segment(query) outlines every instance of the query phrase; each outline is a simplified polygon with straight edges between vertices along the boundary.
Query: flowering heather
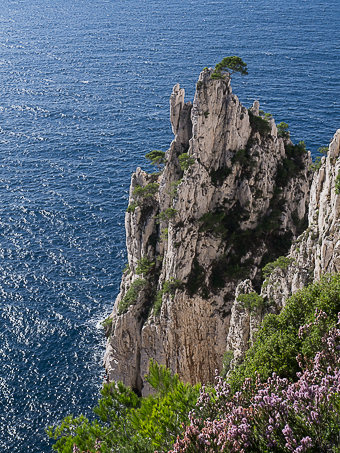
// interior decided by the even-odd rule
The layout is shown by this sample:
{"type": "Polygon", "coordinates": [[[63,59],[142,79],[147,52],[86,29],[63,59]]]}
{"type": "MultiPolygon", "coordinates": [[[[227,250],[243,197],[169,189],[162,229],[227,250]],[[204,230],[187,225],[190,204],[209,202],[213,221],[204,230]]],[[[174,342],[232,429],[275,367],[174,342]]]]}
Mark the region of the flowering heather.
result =
{"type": "MultiPolygon", "coordinates": [[[[298,356],[297,360],[302,370],[297,376],[297,382],[292,382],[273,373],[265,382],[245,380],[241,391],[232,394],[230,386],[217,375],[214,389],[210,391],[202,387],[196,407],[190,414],[190,423],[183,436],[178,438],[171,453],[218,452],[292,452],[296,453],[309,452],[340,452],[340,318],[338,314],[338,324],[322,338],[322,346],[312,360],[298,356]]],[[[326,314],[320,310],[315,312],[315,320],[308,325],[301,327],[299,333],[301,337],[308,334],[313,325],[320,323],[326,318],[326,314]]]]}

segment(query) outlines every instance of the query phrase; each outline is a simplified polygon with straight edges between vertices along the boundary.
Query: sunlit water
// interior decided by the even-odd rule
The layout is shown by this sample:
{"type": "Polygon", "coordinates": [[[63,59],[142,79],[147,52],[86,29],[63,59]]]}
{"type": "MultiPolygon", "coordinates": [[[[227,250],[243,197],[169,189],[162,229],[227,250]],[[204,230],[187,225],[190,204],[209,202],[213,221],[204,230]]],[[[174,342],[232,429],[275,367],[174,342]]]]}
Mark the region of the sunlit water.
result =
{"type": "Polygon", "coordinates": [[[137,165],[144,165],[143,155],[152,149],[166,149],[172,138],[168,117],[168,99],[174,84],[179,81],[191,99],[199,72],[205,66],[213,65],[227,55],[240,55],[249,65],[249,77],[233,79],[233,90],[248,107],[258,97],[264,110],[273,114],[278,121],[288,121],[294,141],[304,139],[313,152],[321,145],[326,145],[339,125],[339,1],[296,0],[285,2],[274,0],[185,1],[89,0],[2,0],[0,11],[0,228],[0,452],[50,452],[44,428],[70,413],[88,413],[97,398],[102,377],[103,335],[98,322],[109,313],[116,295],[125,258],[123,225],[130,175],[137,165]]]}

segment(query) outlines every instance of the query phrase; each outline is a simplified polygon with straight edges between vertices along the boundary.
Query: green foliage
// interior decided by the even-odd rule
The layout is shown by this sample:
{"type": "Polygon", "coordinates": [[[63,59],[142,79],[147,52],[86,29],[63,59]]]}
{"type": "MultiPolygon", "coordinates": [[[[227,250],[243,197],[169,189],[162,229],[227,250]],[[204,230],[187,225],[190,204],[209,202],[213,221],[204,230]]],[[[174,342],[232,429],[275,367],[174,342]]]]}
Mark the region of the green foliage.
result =
{"type": "Polygon", "coordinates": [[[135,304],[137,300],[139,294],[141,290],[145,287],[147,283],[144,279],[139,278],[132,282],[132,283],[130,287],[123,298],[120,302],[118,308],[118,314],[120,315],[126,312],[127,311],[129,306],[135,304]]]}
{"type": "Polygon", "coordinates": [[[139,185],[136,186],[133,191],[133,195],[137,197],[139,199],[146,199],[154,197],[156,193],[157,193],[159,188],[159,184],[157,183],[148,183],[147,185],[143,187],[139,185]]]}
{"type": "Polygon", "coordinates": [[[198,81],[196,85],[196,89],[199,90],[200,90],[203,84],[203,82],[202,81],[198,81]]]}
{"type": "Polygon", "coordinates": [[[221,79],[226,73],[230,76],[236,72],[242,75],[247,75],[248,73],[247,68],[247,64],[243,62],[242,58],[235,56],[230,56],[225,58],[215,66],[214,70],[211,76],[212,79],[221,79]]]}
{"type": "Polygon", "coordinates": [[[321,166],[321,164],[322,156],[318,155],[320,156],[316,156],[314,161],[310,168],[313,172],[315,172],[319,170],[321,166]]]}
{"type": "Polygon", "coordinates": [[[62,453],[72,453],[74,444],[82,452],[88,451],[95,452],[96,450],[95,445],[97,440],[101,441],[101,453],[117,452],[132,453],[135,451],[144,451],[140,449],[134,449],[139,436],[133,436],[133,432],[131,428],[131,424],[127,418],[130,411],[140,406],[140,400],[133,391],[119,382],[119,383],[104,384],[98,404],[94,411],[97,417],[92,423],[82,415],[78,417],[69,416],[62,420],[59,426],[49,427],[47,431],[50,438],[57,441],[53,446],[53,450],[62,453]],[[121,450],[117,445],[121,445],[121,450]]]}
{"type": "Polygon", "coordinates": [[[131,271],[130,268],[129,263],[127,262],[124,267],[123,269],[123,273],[129,272],[131,271]]]}
{"type": "Polygon", "coordinates": [[[81,451],[95,452],[99,450],[95,446],[97,440],[101,442],[100,453],[153,453],[156,449],[163,450],[168,450],[177,437],[182,431],[182,423],[188,422],[188,413],[194,406],[198,397],[199,387],[182,383],[176,375],[171,375],[170,371],[163,366],[159,366],[156,362],[150,362],[150,369],[146,379],[155,392],[154,395],[143,398],[138,397],[131,389],[125,386],[120,382],[116,383],[104,384],[98,404],[94,409],[96,418],[91,422],[82,415],[78,417],[68,416],[57,426],[48,428],[48,436],[56,441],[53,446],[54,450],[60,453],[72,453],[75,445],[81,451]]]}
{"type": "Polygon", "coordinates": [[[321,146],[323,147],[319,147],[317,151],[318,153],[318,154],[315,158],[313,163],[311,166],[311,170],[314,171],[314,172],[319,170],[321,166],[321,162],[323,155],[327,155],[328,149],[328,147],[326,146],[321,146]]]}
{"type": "MultiPolygon", "coordinates": [[[[247,216],[246,210],[241,206],[239,202],[236,202],[234,206],[227,211],[221,209],[217,209],[213,211],[205,213],[199,220],[201,224],[200,231],[208,231],[212,233],[217,236],[220,236],[226,238],[234,233],[239,227],[240,221],[245,220],[247,216]]],[[[233,240],[235,239],[233,236],[233,240]]]]}
{"type": "Polygon", "coordinates": [[[130,213],[134,213],[135,210],[138,205],[138,203],[136,202],[134,202],[130,204],[129,205],[127,209],[127,212],[130,213]]]}
{"type": "Polygon", "coordinates": [[[210,114],[209,111],[205,111],[204,113],[204,117],[207,118],[208,118],[209,114],[210,114]]]}
{"type": "Polygon", "coordinates": [[[318,148],[317,152],[324,155],[327,155],[329,147],[327,146],[322,146],[318,148]]]}
{"type": "Polygon", "coordinates": [[[285,139],[289,139],[290,135],[289,129],[288,131],[289,125],[285,122],[281,122],[277,125],[278,137],[280,137],[285,139]]]}
{"type": "Polygon", "coordinates": [[[339,171],[335,181],[335,192],[338,196],[340,193],[340,171],[339,171]]]}
{"type": "Polygon", "coordinates": [[[113,320],[111,317],[106,318],[102,323],[101,323],[105,330],[109,330],[111,328],[113,320]]]}
{"type": "Polygon", "coordinates": [[[178,156],[180,167],[183,171],[186,171],[189,167],[195,163],[195,159],[189,156],[188,153],[183,153],[178,156]]]}
{"type": "Polygon", "coordinates": [[[149,375],[145,378],[152,388],[156,390],[156,396],[151,396],[143,399],[140,407],[131,413],[130,417],[133,427],[143,438],[148,439],[154,450],[169,450],[177,436],[182,433],[182,428],[181,424],[188,421],[188,413],[195,405],[198,396],[199,386],[193,387],[180,381],[177,374],[173,375],[165,366],[159,365],[155,361],[150,361],[149,375]]]}
{"type": "Polygon", "coordinates": [[[169,229],[168,228],[164,228],[161,230],[161,234],[160,236],[162,240],[167,240],[168,236],[169,229]]]}
{"type": "Polygon", "coordinates": [[[245,361],[231,373],[230,382],[234,389],[239,389],[245,378],[258,375],[264,381],[274,372],[281,376],[294,380],[299,369],[296,357],[300,353],[311,359],[319,349],[321,344],[321,339],[325,333],[336,324],[337,315],[340,310],[340,273],[333,276],[325,276],[319,281],[299,291],[289,298],[285,306],[279,315],[270,314],[266,315],[257,334],[255,342],[246,354],[245,361]],[[313,323],[316,309],[326,312],[327,316],[322,323],[313,323]],[[299,326],[310,324],[309,335],[299,338],[299,326]]]}
{"type": "Polygon", "coordinates": [[[162,304],[162,298],[164,294],[169,294],[172,296],[174,296],[176,289],[179,289],[183,287],[183,285],[181,281],[177,279],[173,278],[171,278],[171,279],[164,282],[161,290],[157,291],[156,297],[153,306],[153,315],[158,316],[160,312],[162,304]]]}
{"type": "Polygon", "coordinates": [[[267,121],[271,119],[272,118],[272,114],[267,112],[268,113],[264,113],[264,117],[267,121]]]}
{"type": "Polygon", "coordinates": [[[225,378],[230,370],[230,366],[232,361],[234,357],[234,352],[230,350],[227,350],[224,354],[222,364],[222,368],[221,375],[224,379],[225,378]]]}
{"type": "Polygon", "coordinates": [[[250,123],[251,127],[254,132],[258,132],[262,135],[266,135],[270,133],[271,131],[271,127],[267,120],[267,119],[254,115],[251,110],[248,110],[250,123]]]}
{"type": "Polygon", "coordinates": [[[270,276],[270,275],[274,270],[274,269],[278,268],[282,270],[287,270],[290,264],[294,262],[293,258],[286,257],[284,256],[280,256],[274,261],[268,263],[263,267],[262,272],[264,277],[266,278],[270,276]]]}
{"type": "Polygon", "coordinates": [[[155,262],[153,262],[146,257],[142,257],[137,263],[136,272],[137,275],[146,275],[150,273],[153,269],[155,265],[155,262]]]}
{"type": "Polygon", "coordinates": [[[168,221],[176,216],[177,212],[177,210],[173,208],[168,208],[163,211],[162,211],[157,215],[157,219],[160,221],[168,221]]]}
{"type": "Polygon", "coordinates": [[[264,298],[255,292],[250,292],[252,293],[244,294],[240,294],[237,299],[250,313],[258,308],[262,308],[264,305],[264,298]]]}
{"type": "Polygon", "coordinates": [[[155,165],[159,168],[166,163],[165,154],[165,152],[163,151],[157,150],[153,150],[145,155],[145,158],[150,161],[153,165],[155,165]]]}

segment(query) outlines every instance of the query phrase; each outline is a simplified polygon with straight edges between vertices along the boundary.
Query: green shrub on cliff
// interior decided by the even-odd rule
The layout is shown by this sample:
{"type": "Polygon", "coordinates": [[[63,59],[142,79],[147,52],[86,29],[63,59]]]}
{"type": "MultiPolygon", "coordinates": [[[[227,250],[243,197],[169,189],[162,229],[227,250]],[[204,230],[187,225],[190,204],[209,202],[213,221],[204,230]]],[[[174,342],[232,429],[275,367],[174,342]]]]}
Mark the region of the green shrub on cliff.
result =
{"type": "Polygon", "coordinates": [[[237,299],[243,306],[246,309],[250,312],[252,312],[258,308],[263,307],[264,305],[264,298],[255,292],[250,292],[252,293],[244,294],[240,294],[237,299]]]}
{"type": "Polygon", "coordinates": [[[289,126],[286,122],[280,122],[277,126],[277,133],[278,137],[284,138],[287,139],[290,137],[289,126]]]}
{"type": "Polygon", "coordinates": [[[150,198],[154,197],[156,193],[157,193],[159,188],[159,184],[155,183],[148,183],[148,184],[143,187],[143,186],[138,185],[134,188],[133,193],[134,196],[141,200],[150,198]]]}
{"type": "Polygon", "coordinates": [[[139,275],[146,275],[150,273],[153,269],[155,265],[155,262],[150,260],[146,257],[142,257],[138,262],[136,268],[136,274],[139,275]]]}
{"type": "Polygon", "coordinates": [[[235,73],[239,73],[242,75],[248,75],[247,65],[240,57],[236,56],[229,56],[222,59],[223,60],[216,65],[212,74],[211,75],[211,79],[219,79],[223,78],[224,74],[228,74],[230,76],[235,73]]]}
{"type": "Polygon", "coordinates": [[[183,153],[178,156],[180,167],[183,171],[186,171],[189,167],[195,163],[195,159],[189,156],[188,153],[183,153]]]}
{"type": "Polygon", "coordinates": [[[143,278],[139,278],[132,282],[132,283],[130,287],[127,291],[125,295],[118,305],[118,314],[122,314],[126,312],[127,311],[129,306],[135,304],[137,300],[140,291],[145,287],[147,283],[146,280],[142,279],[143,278]]]}
{"type": "Polygon", "coordinates": [[[162,298],[164,294],[170,294],[172,297],[175,293],[177,289],[182,288],[183,284],[179,279],[171,278],[171,279],[164,282],[162,287],[163,288],[158,291],[157,292],[154,302],[153,307],[153,315],[158,316],[160,312],[162,304],[162,298]]]}
{"type": "Polygon", "coordinates": [[[165,163],[166,161],[165,156],[165,152],[160,150],[153,150],[145,155],[145,158],[150,161],[153,165],[156,165],[159,170],[160,170],[165,163]]]}
{"type": "Polygon", "coordinates": [[[286,257],[284,256],[279,256],[275,261],[267,263],[263,268],[262,271],[264,278],[268,278],[274,270],[278,268],[282,270],[287,270],[290,264],[294,262],[293,258],[286,257]]]}
{"type": "Polygon", "coordinates": [[[335,193],[339,195],[340,193],[340,171],[339,171],[335,181],[335,193]]]}
{"type": "Polygon", "coordinates": [[[257,375],[263,380],[267,379],[273,372],[280,376],[294,380],[299,369],[296,357],[299,353],[311,359],[319,349],[321,344],[321,339],[325,333],[336,324],[338,312],[340,312],[340,273],[333,276],[325,276],[319,281],[299,291],[289,298],[281,313],[277,315],[271,314],[266,315],[256,336],[255,342],[246,354],[244,362],[232,372],[229,380],[234,389],[240,389],[245,378],[253,378],[257,375]],[[309,336],[302,338],[298,335],[300,326],[311,323],[309,336]],[[321,323],[313,325],[313,321],[316,310],[325,312],[326,316],[321,323]]]}

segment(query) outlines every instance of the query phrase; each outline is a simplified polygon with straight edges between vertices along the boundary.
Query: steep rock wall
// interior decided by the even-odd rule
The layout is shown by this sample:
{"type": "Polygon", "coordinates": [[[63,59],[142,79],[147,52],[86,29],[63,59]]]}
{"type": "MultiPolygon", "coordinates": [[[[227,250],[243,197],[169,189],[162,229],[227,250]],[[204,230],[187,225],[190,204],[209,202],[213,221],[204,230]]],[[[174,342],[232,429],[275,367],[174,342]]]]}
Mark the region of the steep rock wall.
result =
{"type": "Polygon", "coordinates": [[[126,216],[127,245],[129,268],[123,275],[121,286],[107,330],[108,337],[105,364],[110,380],[121,380],[139,392],[147,393],[149,388],[142,382],[151,357],[166,365],[188,382],[211,382],[216,369],[220,369],[224,352],[229,348],[237,352],[240,344],[233,342],[239,321],[243,325],[242,340],[244,350],[260,316],[237,316],[235,292],[239,283],[248,278],[241,288],[259,289],[261,284],[261,269],[267,262],[287,252],[293,240],[304,230],[309,194],[311,157],[300,145],[294,146],[289,139],[279,138],[274,120],[266,120],[260,116],[258,101],[248,111],[233,93],[227,76],[219,80],[211,80],[211,70],[205,70],[200,74],[193,103],[184,104],[184,91],[176,84],[170,99],[170,117],[175,138],[166,154],[166,166],[159,176],[149,175],[138,169],[132,177],[130,193],[130,207],[126,216]],[[150,266],[141,270],[141,260],[150,266]]]}
{"type": "Polygon", "coordinates": [[[335,188],[337,178],[340,173],[340,128],[336,133],[331,143],[326,157],[322,158],[320,169],[315,173],[311,187],[308,218],[308,228],[293,242],[288,257],[291,263],[283,269],[279,267],[275,269],[263,286],[262,291],[263,295],[275,301],[275,308],[279,310],[284,305],[287,298],[293,293],[307,284],[327,273],[340,273],[340,197],[335,188]]]}
{"type": "MultiPolygon", "coordinates": [[[[306,229],[293,243],[287,256],[273,264],[273,269],[269,277],[265,279],[261,289],[264,305],[251,311],[247,310],[235,297],[231,315],[231,320],[226,349],[234,352],[234,359],[231,363],[231,368],[240,360],[248,347],[264,315],[269,312],[278,313],[292,294],[323,275],[328,273],[332,274],[340,272],[340,195],[335,188],[337,178],[340,173],[340,128],[336,133],[331,143],[326,157],[322,157],[320,169],[315,172],[311,186],[308,215],[308,224],[306,229]]],[[[254,290],[250,281],[246,280],[238,285],[235,295],[250,293],[254,290]]]]}

